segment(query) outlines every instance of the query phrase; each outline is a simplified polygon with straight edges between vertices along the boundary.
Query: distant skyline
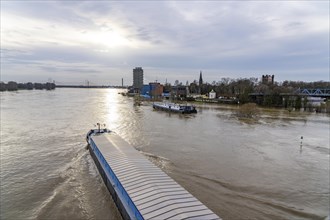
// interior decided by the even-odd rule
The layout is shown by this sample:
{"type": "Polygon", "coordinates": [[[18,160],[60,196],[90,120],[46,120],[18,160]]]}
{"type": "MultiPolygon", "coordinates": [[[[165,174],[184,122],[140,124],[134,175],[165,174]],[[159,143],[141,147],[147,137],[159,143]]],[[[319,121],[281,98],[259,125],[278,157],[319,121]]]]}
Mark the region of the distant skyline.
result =
{"type": "Polygon", "coordinates": [[[329,63],[330,59],[329,48],[329,1],[120,1],[1,1],[1,81],[38,82],[45,82],[51,79],[59,83],[84,84],[87,80],[93,84],[104,85],[120,85],[123,77],[125,85],[131,85],[133,80],[133,67],[143,67],[145,83],[156,80],[162,83],[178,80],[184,83],[199,79],[199,72],[203,71],[203,79],[207,82],[218,81],[225,77],[234,78],[246,78],[255,77],[260,79],[263,74],[275,75],[275,81],[291,80],[296,81],[329,81],[329,63]]]}

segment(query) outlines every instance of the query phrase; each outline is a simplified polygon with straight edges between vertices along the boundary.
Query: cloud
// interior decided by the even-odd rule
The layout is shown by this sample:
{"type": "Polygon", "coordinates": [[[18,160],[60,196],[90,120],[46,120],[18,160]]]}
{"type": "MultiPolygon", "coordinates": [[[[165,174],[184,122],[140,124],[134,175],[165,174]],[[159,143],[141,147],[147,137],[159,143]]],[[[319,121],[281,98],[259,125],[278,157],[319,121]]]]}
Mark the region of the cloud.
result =
{"type": "Polygon", "coordinates": [[[235,77],[258,77],[263,74],[273,73],[278,80],[329,80],[329,2],[325,1],[272,1],[240,2],[234,1],[164,1],[158,2],[146,1],[142,2],[92,1],[74,1],[14,2],[6,1],[1,3],[1,62],[5,65],[1,66],[1,80],[8,80],[32,77],[36,80],[48,79],[50,73],[62,81],[93,77],[97,81],[119,81],[124,76],[126,82],[131,82],[132,69],[136,66],[144,67],[146,77],[152,79],[165,74],[170,82],[176,79],[183,81],[195,79],[201,69],[204,70],[205,78],[211,81],[219,79],[224,75],[235,77]]]}

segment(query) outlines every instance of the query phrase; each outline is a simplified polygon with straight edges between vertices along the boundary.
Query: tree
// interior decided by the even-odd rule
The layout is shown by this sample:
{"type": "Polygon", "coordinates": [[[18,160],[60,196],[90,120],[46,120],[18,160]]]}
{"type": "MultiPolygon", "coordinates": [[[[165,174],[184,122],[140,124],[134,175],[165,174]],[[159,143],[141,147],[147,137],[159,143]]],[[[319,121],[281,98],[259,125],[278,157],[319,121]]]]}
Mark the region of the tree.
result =
{"type": "Polygon", "coordinates": [[[307,96],[305,96],[303,102],[304,111],[306,111],[308,102],[307,96]]]}
{"type": "Polygon", "coordinates": [[[245,118],[254,118],[258,116],[259,115],[259,111],[256,104],[254,103],[247,103],[241,106],[240,107],[238,111],[238,117],[245,118]]]}
{"type": "Polygon", "coordinates": [[[298,111],[301,109],[302,105],[302,101],[300,96],[298,96],[297,98],[296,96],[295,105],[295,110],[298,111]]]}
{"type": "Polygon", "coordinates": [[[163,90],[166,94],[167,93],[171,92],[171,89],[172,87],[170,83],[166,83],[164,86],[163,90]]]}
{"type": "Polygon", "coordinates": [[[197,82],[195,79],[194,82],[192,82],[189,86],[189,92],[192,93],[197,94],[198,92],[198,87],[197,82]]]}

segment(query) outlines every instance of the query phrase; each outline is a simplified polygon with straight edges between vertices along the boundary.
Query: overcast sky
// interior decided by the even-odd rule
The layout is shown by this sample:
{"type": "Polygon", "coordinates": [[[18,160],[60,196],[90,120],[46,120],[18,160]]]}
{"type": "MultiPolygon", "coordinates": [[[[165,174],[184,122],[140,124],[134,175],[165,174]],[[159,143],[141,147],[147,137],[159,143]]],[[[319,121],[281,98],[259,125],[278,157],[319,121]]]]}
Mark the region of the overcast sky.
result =
{"type": "Polygon", "coordinates": [[[276,81],[292,80],[315,81],[321,80],[329,81],[329,1],[156,1],[126,1],[122,2],[112,1],[1,1],[1,80],[5,82],[11,80],[22,82],[44,82],[51,79],[59,83],[83,84],[87,79],[93,84],[103,84],[120,85],[122,77],[126,85],[132,85],[132,69],[137,66],[144,67],[145,83],[157,80],[163,83],[166,79],[172,83],[177,79],[183,82],[197,80],[202,69],[204,81],[219,81],[222,77],[239,78],[259,77],[264,74],[274,74],[276,81]]]}

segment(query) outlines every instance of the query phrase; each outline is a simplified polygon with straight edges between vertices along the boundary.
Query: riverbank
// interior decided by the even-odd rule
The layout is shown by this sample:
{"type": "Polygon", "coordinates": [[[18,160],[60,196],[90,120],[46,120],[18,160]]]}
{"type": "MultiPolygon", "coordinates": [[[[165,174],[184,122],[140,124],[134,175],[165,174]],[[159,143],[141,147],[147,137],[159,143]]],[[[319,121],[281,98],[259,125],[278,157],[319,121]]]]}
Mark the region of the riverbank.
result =
{"type": "Polygon", "coordinates": [[[54,90],[56,87],[55,83],[49,83],[51,82],[43,83],[34,83],[30,82],[26,83],[19,83],[12,81],[7,82],[9,83],[0,82],[0,91],[9,91],[28,90],[34,90],[32,89],[41,90],[45,89],[48,90],[54,90]]]}
{"type": "MultiPolygon", "coordinates": [[[[157,102],[161,101],[177,103],[182,104],[190,103],[191,104],[206,104],[223,105],[236,106],[240,107],[245,105],[241,103],[236,99],[205,99],[207,98],[202,99],[189,97],[190,98],[183,98],[179,99],[171,100],[168,98],[163,98],[159,97],[155,98],[147,98],[143,96],[139,96],[136,94],[127,94],[123,92],[122,91],[121,95],[128,97],[133,97],[135,101],[139,103],[139,104],[143,104],[140,102],[153,102],[157,101],[157,102]]],[[[315,105],[316,104],[306,103],[304,105],[300,105],[296,107],[292,106],[287,107],[281,106],[274,107],[261,105],[256,105],[260,108],[271,109],[281,109],[290,112],[307,112],[326,113],[330,113],[330,100],[326,100],[328,101],[315,105]]]]}

